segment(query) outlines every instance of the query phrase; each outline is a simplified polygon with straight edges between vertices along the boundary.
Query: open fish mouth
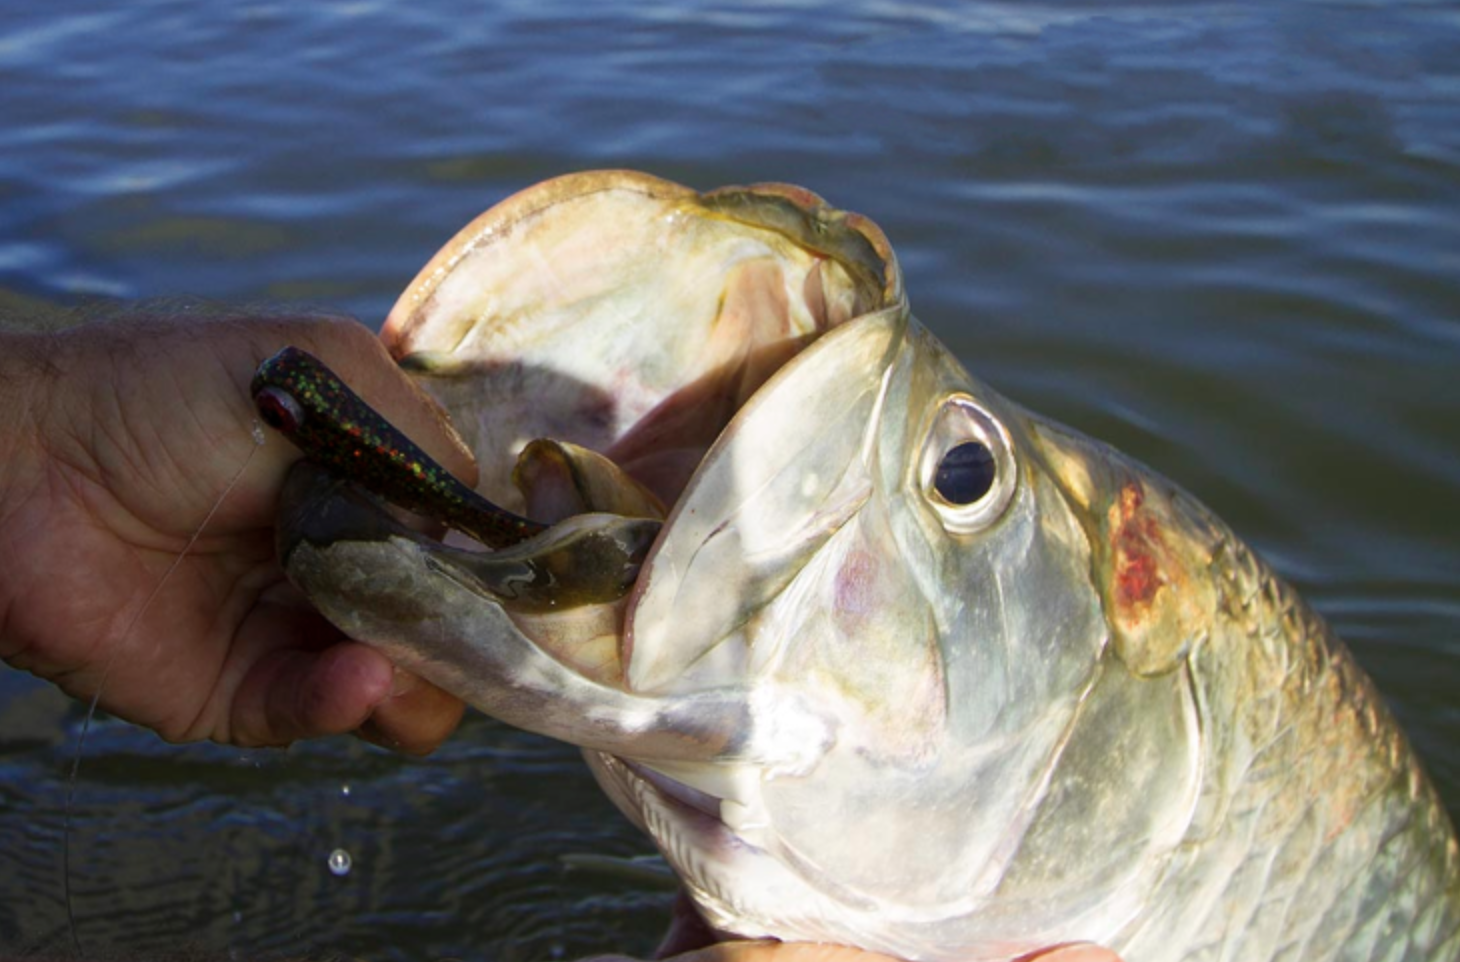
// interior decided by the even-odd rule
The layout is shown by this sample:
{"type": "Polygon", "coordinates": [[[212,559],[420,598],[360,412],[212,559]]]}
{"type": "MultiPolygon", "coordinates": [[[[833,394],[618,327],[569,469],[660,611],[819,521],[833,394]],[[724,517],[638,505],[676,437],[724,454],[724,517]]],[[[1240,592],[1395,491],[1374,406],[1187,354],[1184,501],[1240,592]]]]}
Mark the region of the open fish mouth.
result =
{"type": "Polygon", "coordinates": [[[829,208],[811,192],[784,185],[726,188],[703,195],[642,174],[610,171],[569,176],[541,184],[498,205],[464,228],[421,272],[393,310],[381,335],[391,351],[443,404],[481,464],[483,490],[509,507],[522,501],[510,478],[518,452],[534,437],[570,442],[600,453],[671,505],[726,425],[771,376],[822,334],[859,316],[902,304],[901,277],[886,239],[869,220],[829,208]]]}
{"type": "MultiPolygon", "coordinates": [[[[884,235],[866,219],[829,208],[812,193],[782,184],[723,189],[704,195],[645,175],[613,171],[561,177],[509,199],[468,225],[421,272],[393,310],[381,335],[392,353],[442,404],[479,462],[482,494],[496,504],[547,524],[542,535],[486,553],[438,543],[392,518],[390,509],[326,473],[300,466],[289,488],[279,528],[280,553],[290,578],[339,626],[491,715],[582,746],[658,762],[755,757],[790,770],[807,764],[811,753],[751,725],[745,694],[725,672],[745,673],[748,653],[726,634],[741,607],[783,587],[795,566],[835,531],[836,517],[813,513],[811,527],[774,539],[702,508],[725,495],[723,471],[700,472],[706,458],[745,422],[754,432],[784,421],[780,449],[758,467],[735,455],[732,482],[753,489],[757,470],[770,477],[826,434],[825,410],[747,418],[760,391],[827,334],[871,315],[887,319],[866,362],[880,364],[905,314],[900,275],[884,235]],[[684,604],[677,585],[683,573],[753,554],[762,539],[760,567],[725,566],[722,590],[699,598],[700,615],[673,639],[659,623],[661,608],[684,604]],[[607,574],[594,567],[596,555],[627,560],[607,574]],[[786,568],[784,577],[762,578],[768,564],[786,568]]],[[[774,713],[784,727],[824,745],[826,724],[787,696],[774,713]]],[[[788,520],[811,500],[833,492],[832,512],[853,512],[866,492],[810,489],[780,512],[788,520]]],[[[847,374],[830,366],[811,373],[812,383],[847,374]]]]}

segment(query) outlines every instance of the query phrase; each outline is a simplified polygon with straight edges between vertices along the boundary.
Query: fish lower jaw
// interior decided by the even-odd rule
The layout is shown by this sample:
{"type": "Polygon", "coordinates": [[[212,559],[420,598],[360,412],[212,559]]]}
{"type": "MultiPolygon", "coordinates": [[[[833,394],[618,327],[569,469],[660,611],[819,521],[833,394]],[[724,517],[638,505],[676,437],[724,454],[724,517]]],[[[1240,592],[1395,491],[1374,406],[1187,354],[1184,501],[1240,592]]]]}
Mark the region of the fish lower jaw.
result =
{"type": "Polygon", "coordinates": [[[648,790],[654,792],[662,804],[674,806],[684,818],[698,821],[700,817],[707,823],[706,827],[712,830],[727,828],[720,812],[724,799],[694,787],[656,770],[648,765],[617,756],[615,760],[623,767],[624,775],[643,788],[635,794],[641,795],[648,790]]]}
{"type": "Polygon", "coordinates": [[[738,865],[765,854],[737,835],[719,815],[724,800],[679,781],[638,762],[601,753],[589,754],[590,766],[613,801],[649,835],[676,873],[702,915],[714,930],[741,935],[762,934],[746,932],[734,922],[744,921],[736,894],[743,882],[738,865]]]}
{"type": "Polygon", "coordinates": [[[612,799],[650,836],[678,876],[708,927],[726,937],[845,942],[855,938],[855,927],[842,918],[847,909],[796,873],[775,853],[780,846],[772,825],[760,812],[757,801],[721,798],[696,789],[636,761],[591,752],[590,765],[612,799]]]}
{"type": "MultiPolygon", "coordinates": [[[[684,784],[640,762],[591,751],[586,756],[595,775],[613,802],[654,841],[710,929],[726,938],[759,938],[846,944],[922,962],[1009,962],[1043,946],[977,938],[949,943],[938,936],[940,920],[902,905],[887,904],[841,887],[787,849],[769,820],[753,818],[743,833],[731,824],[740,807],[755,812],[757,805],[719,797],[684,784]],[[732,819],[715,812],[715,804],[732,819]]],[[[956,912],[945,922],[958,926],[956,912]]]]}
{"type": "Polygon", "coordinates": [[[693,864],[703,852],[714,855],[740,848],[756,849],[755,841],[738,831],[750,827],[734,817],[748,808],[744,804],[695,786],[664,771],[674,767],[661,763],[651,763],[600,753],[597,768],[614,781],[611,793],[620,804],[630,806],[644,828],[665,850],[666,857],[674,864],[693,864]]]}

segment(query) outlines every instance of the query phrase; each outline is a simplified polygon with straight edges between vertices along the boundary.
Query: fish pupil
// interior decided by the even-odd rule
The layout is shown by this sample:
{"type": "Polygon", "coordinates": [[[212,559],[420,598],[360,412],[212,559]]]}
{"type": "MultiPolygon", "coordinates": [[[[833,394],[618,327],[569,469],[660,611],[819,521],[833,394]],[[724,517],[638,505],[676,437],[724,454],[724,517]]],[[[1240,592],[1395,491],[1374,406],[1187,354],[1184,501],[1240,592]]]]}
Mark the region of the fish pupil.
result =
{"type": "Polygon", "coordinates": [[[255,396],[256,407],[262,420],[272,428],[286,434],[296,431],[302,419],[302,411],[294,398],[276,388],[270,387],[262,390],[255,396]]]}
{"type": "Polygon", "coordinates": [[[994,457],[986,445],[978,441],[967,441],[957,445],[944,454],[936,473],[933,484],[937,493],[945,502],[955,505],[967,505],[975,503],[992,489],[995,480],[996,468],[994,457]]]}

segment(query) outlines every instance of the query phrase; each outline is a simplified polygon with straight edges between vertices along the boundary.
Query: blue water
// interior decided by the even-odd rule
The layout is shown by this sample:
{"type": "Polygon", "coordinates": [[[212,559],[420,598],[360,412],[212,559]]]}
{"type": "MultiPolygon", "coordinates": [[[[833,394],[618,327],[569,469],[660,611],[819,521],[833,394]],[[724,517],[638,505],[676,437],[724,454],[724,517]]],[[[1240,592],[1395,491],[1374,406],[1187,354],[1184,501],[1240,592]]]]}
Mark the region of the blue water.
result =
{"type": "MultiPolygon", "coordinates": [[[[134,3],[9,4],[0,14],[0,311],[27,313],[32,302],[179,295],[334,306],[377,325],[414,271],[463,223],[508,193],[556,173],[601,166],[636,167],[702,188],[759,180],[793,181],[877,220],[899,251],[915,311],[981,375],[1021,402],[1112,441],[1194,490],[1270,558],[1336,625],[1387,694],[1453,809],[1460,811],[1460,10],[1448,3],[672,3],[134,3]]],[[[668,901],[653,889],[564,872],[559,856],[580,850],[629,854],[647,849],[598,797],[570,751],[477,719],[435,759],[409,762],[340,740],[270,754],[167,745],[104,719],[87,745],[71,828],[73,901],[84,947],[145,952],[187,943],[212,953],[331,952],[372,958],[469,957],[539,959],[651,947],[668,901]],[[331,875],[326,859],[338,847],[353,856],[348,876],[331,875]]],[[[60,868],[63,773],[81,714],[19,673],[0,671],[0,951],[68,947],[60,868]]]]}

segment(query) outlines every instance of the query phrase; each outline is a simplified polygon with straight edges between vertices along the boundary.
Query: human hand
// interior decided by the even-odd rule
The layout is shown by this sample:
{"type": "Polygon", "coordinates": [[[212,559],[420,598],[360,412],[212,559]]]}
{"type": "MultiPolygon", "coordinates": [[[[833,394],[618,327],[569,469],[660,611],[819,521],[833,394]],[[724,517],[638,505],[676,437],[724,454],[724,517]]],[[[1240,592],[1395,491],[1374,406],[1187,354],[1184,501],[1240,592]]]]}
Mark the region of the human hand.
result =
{"type": "MultiPolygon", "coordinates": [[[[716,932],[707,924],[685,891],[681,889],[674,900],[669,928],[653,956],[662,962],[902,962],[895,957],[836,944],[807,942],[783,942],[768,940],[739,940],[717,941],[725,936],[716,932]]],[[[1017,962],[1121,962],[1119,957],[1108,950],[1084,943],[1050,947],[1018,957],[1017,962]]],[[[587,959],[582,962],[638,962],[623,955],[605,955],[587,959]]]]}
{"type": "Polygon", "coordinates": [[[55,335],[0,338],[0,570],[0,659],[53,681],[77,698],[90,699],[100,686],[102,708],[177,741],[205,739],[245,746],[285,744],[298,738],[358,730],[367,738],[409,752],[429,752],[456,728],[462,703],[341,635],[292,591],[274,557],[273,526],[279,491],[298,451],[270,431],[258,447],[249,383],[257,363],[288,343],[320,357],[447,468],[472,484],[476,465],[444,427],[435,408],[394,365],[375,336],[357,322],[336,318],[151,318],[90,325],[55,335]],[[172,566],[201,525],[201,534],[173,571],[172,566]]]}
{"type": "MultiPolygon", "coordinates": [[[[720,943],[670,957],[662,962],[900,962],[893,957],[837,945],[814,943],[785,943],[766,941],[740,941],[720,943]]],[[[1108,950],[1084,944],[1058,947],[1021,957],[1020,962],[1121,962],[1118,956],[1108,950]]],[[[635,962],[623,956],[599,956],[584,962],[635,962]]]]}

